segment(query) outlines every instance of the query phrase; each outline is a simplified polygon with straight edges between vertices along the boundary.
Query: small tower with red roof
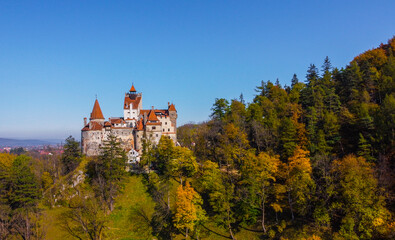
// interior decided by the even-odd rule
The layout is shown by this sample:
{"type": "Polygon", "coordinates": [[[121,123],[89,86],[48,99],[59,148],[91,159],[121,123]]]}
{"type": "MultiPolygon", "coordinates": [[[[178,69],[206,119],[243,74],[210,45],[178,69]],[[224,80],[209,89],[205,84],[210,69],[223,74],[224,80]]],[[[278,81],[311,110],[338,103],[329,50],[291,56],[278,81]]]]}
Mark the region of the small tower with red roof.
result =
{"type": "Polygon", "coordinates": [[[124,119],[131,127],[135,127],[137,124],[138,116],[140,115],[140,111],[142,108],[142,94],[137,92],[134,86],[134,84],[133,83],[129,91],[130,92],[125,93],[124,106],[124,119]]]}
{"type": "Polygon", "coordinates": [[[174,128],[176,132],[177,127],[176,126],[176,122],[178,115],[177,117],[177,112],[174,104],[172,103],[168,103],[168,112],[170,119],[171,122],[174,127],[174,128]]]}
{"type": "Polygon", "coordinates": [[[86,123],[86,118],[84,118],[84,126],[81,132],[81,146],[83,153],[89,156],[97,155],[100,151],[100,147],[103,131],[105,124],[105,119],[99,104],[98,100],[96,99],[89,119],[89,123],[86,123]]]}
{"type": "Polygon", "coordinates": [[[90,115],[90,119],[91,121],[95,121],[104,122],[104,118],[105,119],[101,110],[98,100],[96,99],[94,103],[94,106],[92,111],[90,115]]]}

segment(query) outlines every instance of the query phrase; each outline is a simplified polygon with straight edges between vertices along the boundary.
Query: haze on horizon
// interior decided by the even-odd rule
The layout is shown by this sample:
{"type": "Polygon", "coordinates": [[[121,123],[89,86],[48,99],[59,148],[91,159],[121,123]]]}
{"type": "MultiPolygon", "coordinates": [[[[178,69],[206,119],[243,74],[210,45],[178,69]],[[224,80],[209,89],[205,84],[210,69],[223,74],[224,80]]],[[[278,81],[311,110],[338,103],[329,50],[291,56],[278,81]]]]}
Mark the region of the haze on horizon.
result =
{"type": "Polygon", "coordinates": [[[168,102],[173,102],[177,108],[179,125],[207,120],[215,98],[237,98],[242,92],[247,102],[251,101],[255,93],[253,89],[263,80],[279,81],[288,86],[294,72],[303,82],[308,66],[313,63],[320,68],[325,56],[329,56],[334,67],[344,67],[357,55],[386,41],[394,35],[395,21],[393,17],[394,1],[306,1],[302,2],[284,1],[279,2],[267,1],[201,1],[197,2],[185,1],[104,2],[88,1],[49,2],[1,1],[0,6],[0,97],[0,113],[3,122],[0,126],[0,138],[37,139],[63,139],[70,135],[79,139],[84,117],[89,117],[96,94],[105,118],[122,116],[123,96],[133,82],[138,92],[143,92],[143,108],[165,108],[168,102]]]}

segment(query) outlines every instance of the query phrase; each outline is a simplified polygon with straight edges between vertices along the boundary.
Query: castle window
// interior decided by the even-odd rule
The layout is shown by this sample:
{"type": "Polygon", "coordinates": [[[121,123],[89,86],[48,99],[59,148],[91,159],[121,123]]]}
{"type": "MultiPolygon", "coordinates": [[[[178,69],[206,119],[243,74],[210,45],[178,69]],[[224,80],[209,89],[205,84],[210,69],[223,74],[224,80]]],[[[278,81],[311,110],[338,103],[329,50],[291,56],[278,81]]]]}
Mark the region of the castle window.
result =
{"type": "Polygon", "coordinates": [[[167,125],[167,122],[165,122],[165,125],[167,125]]]}
{"type": "Polygon", "coordinates": [[[158,137],[158,134],[156,134],[156,137],[158,137]]]}
{"type": "Polygon", "coordinates": [[[163,131],[164,133],[165,129],[163,129],[163,131]]]}
{"type": "Polygon", "coordinates": [[[156,129],[155,125],[154,127],[153,125],[152,130],[156,129]]]}
{"type": "Polygon", "coordinates": [[[168,131],[170,131],[170,128],[168,128],[168,131]]]}

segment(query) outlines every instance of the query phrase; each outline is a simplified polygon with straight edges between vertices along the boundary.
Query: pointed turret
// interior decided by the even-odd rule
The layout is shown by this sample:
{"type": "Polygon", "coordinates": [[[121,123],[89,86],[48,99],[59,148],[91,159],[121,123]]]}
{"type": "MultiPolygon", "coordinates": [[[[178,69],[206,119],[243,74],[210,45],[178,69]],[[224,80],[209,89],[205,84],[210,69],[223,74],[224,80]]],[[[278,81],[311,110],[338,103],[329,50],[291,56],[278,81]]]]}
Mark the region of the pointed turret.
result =
{"type": "Polygon", "coordinates": [[[172,103],[173,104],[168,103],[168,111],[169,115],[172,125],[175,129],[175,131],[177,131],[176,128],[177,112],[177,111],[174,104],[172,103]]]}
{"type": "Polygon", "coordinates": [[[140,119],[137,124],[136,128],[139,132],[140,131],[144,130],[143,121],[143,119],[140,119]]]}
{"type": "Polygon", "coordinates": [[[99,104],[97,99],[96,98],[94,105],[90,118],[90,120],[100,119],[104,120],[104,117],[99,104]]]}
{"type": "Polygon", "coordinates": [[[128,91],[130,92],[134,92],[135,94],[136,90],[133,84],[132,85],[132,86],[130,90],[128,91]]]}
{"type": "Polygon", "coordinates": [[[159,120],[156,115],[155,112],[154,108],[152,106],[152,108],[149,113],[148,116],[148,121],[153,122],[159,121],[159,120]]]}
{"type": "Polygon", "coordinates": [[[176,111],[175,105],[173,103],[168,106],[168,111],[176,111]]]}

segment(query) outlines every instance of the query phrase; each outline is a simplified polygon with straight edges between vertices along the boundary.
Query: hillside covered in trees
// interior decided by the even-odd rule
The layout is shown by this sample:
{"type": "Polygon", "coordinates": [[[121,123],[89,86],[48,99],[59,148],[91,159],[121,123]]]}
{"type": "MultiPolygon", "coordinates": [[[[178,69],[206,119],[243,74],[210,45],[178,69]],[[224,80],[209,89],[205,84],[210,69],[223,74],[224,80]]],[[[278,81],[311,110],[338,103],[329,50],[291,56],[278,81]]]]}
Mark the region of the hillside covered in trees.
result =
{"type": "Polygon", "coordinates": [[[111,136],[102,149],[101,156],[89,158],[81,155],[79,144],[71,136],[66,141],[63,155],[39,157],[31,153],[27,155],[0,154],[0,239],[246,239],[395,239],[395,233],[395,52],[395,37],[388,42],[359,55],[347,66],[341,69],[332,67],[329,58],[325,59],[321,67],[310,66],[303,81],[294,74],[291,86],[281,86],[279,82],[262,82],[256,89],[256,95],[251,103],[246,103],[242,96],[234,99],[215,99],[210,120],[199,124],[188,124],[178,128],[178,140],[182,146],[175,146],[171,140],[163,137],[156,146],[145,140],[140,165],[126,166],[126,156],[115,137],[111,136]]]}
{"type": "Polygon", "coordinates": [[[216,99],[212,109],[211,120],[205,123],[185,125],[178,130],[180,144],[192,149],[200,166],[200,172],[194,180],[196,188],[203,198],[210,216],[218,219],[230,232],[249,227],[255,230],[263,230],[263,236],[280,236],[289,229],[309,230],[322,238],[355,239],[384,239],[391,230],[394,238],[393,214],[395,209],[395,131],[395,37],[387,43],[359,55],[344,69],[333,68],[328,57],[319,69],[314,65],[309,65],[304,82],[300,81],[297,76],[293,76],[291,86],[282,86],[277,82],[262,82],[256,89],[256,95],[252,103],[245,103],[242,95],[237,99],[216,99]],[[208,171],[213,174],[215,168],[219,177],[212,183],[221,185],[209,187],[199,182],[205,179],[208,171]],[[221,196],[221,203],[217,202],[217,195],[221,196]]]}

